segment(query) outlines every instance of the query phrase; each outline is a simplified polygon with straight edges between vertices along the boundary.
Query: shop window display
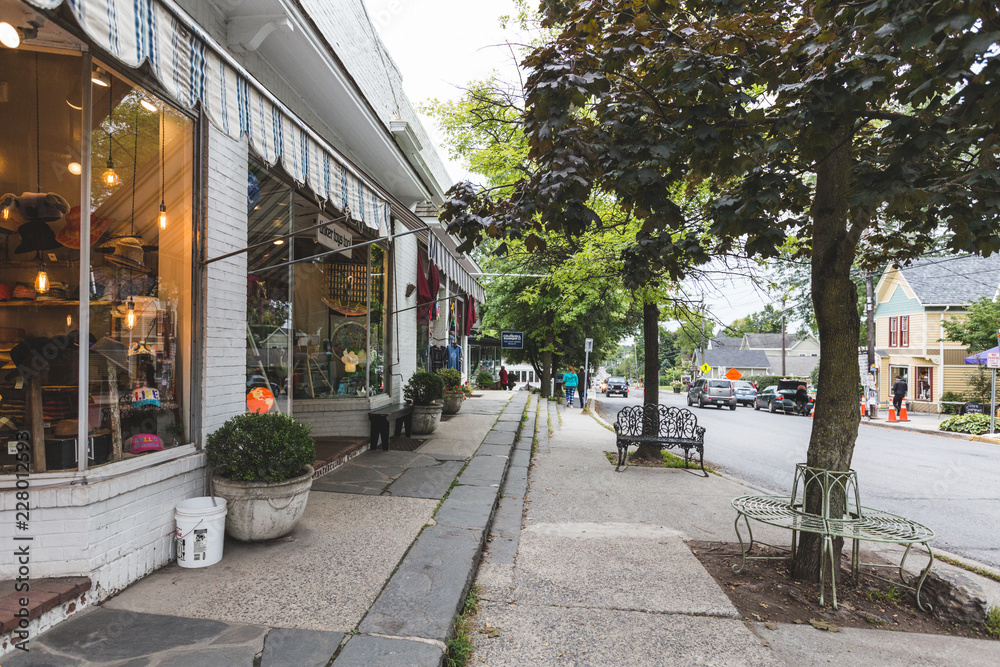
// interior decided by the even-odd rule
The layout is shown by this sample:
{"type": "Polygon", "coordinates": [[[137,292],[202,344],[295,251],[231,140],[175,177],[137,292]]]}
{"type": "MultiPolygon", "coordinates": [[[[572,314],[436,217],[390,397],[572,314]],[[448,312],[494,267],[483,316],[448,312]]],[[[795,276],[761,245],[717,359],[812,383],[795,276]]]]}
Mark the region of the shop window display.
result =
{"type": "Polygon", "coordinates": [[[185,443],[188,435],[184,415],[189,414],[189,398],[183,389],[190,384],[192,242],[193,122],[147,92],[112,74],[106,86],[94,85],[91,219],[92,239],[90,283],[90,345],[89,431],[108,435],[109,460],[114,461],[185,443]]]}
{"type": "Polygon", "coordinates": [[[268,174],[262,166],[251,162],[248,171],[248,246],[254,247],[248,252],[247,305],[247,406],[250,411],[290,411],[289,375],[291,368],[292,335],[291,324],[291,267],[268,268],[289,261],[292,244],[282,237],[290,232],[293,198],[291,187],[268,174]]]}
{"type": "MultiPolygon", "coordinates": [[[[122,78],[110,75],[93,85],[93,127],[82,126],[82,82],[90,76],[90,61],[81,54],[52,53],[23,47],[0,50],[0,63],[9,102],[0,107],[0,303],[0,438],[18,431],[29,433],[34,444],[33,471],[76,470],[79,465],[77,440],[82,419],[88,437],[86,466],[95,466],[185,442],[186,387],[189,380],[188,355],[192,237],[193,121],[122,78]],[[92,140],[91,201],[81,201],[82,146],[88,133],[92,140]],[[80,248],[84,209],[90,212],[90,247],[80,248]],[[90,280],[81,285],[80,263],[90,258],[90,280]],[[89,355],[88,372],[80,378],[80,347],[89,355]],[[80,314],[89,313],[89,329],[80,335],[80,314]],[[87,414],[80,414],[80,392],[86,393],[87,414]],[[113,159],[116,180],[105,174],[113,159]]],[[[13,466],[5,448],[4,470],[13,466]]]]}

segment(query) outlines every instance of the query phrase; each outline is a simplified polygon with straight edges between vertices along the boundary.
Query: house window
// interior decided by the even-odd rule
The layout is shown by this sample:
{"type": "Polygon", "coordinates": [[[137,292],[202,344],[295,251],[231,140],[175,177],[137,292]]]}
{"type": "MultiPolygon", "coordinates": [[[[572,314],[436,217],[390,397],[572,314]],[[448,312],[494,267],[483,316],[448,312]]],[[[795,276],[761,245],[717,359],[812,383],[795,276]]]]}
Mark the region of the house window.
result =
{"type": "Polygon", "coordinates": [[[915,400],[926,401],[933,401],[933,367],[916,367],[915,371],[916,379],[916,395],[915,400]]]}
{"type": "Polygon", "coordinates": [[[907,391],[906,396],[908,397],[912,395],[912,387],[910,386],[909,367],[907,366],[891,366],[888,368],[890,369],[889,388],[889,395],[892,396],[892,387],[896,381],[897,377],[902,379],[907,385],[907,391]]]}
{"type": "Polygon", "coordinates": [[[898,347],[898,318],[892,316],[889,320],[889,338],[888,347],[898,347]]]}
{"type": "Polygon", "coordinates": [[[899,319],[900,323],[899,327],[900,331],[900,347],[909,347],[909,316],[901,316],[899,319]]]}

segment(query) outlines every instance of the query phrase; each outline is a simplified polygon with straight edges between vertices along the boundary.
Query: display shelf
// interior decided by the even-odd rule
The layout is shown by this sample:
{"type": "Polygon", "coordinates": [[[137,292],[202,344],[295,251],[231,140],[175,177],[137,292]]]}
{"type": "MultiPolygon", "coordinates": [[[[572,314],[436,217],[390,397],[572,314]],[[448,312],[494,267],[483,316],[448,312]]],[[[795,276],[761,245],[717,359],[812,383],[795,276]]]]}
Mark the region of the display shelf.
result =
{"type": "Polygon", "coordinates": [[[38,306],[42,305],[47,306],[79,306],[79,300],[22,300],[0,301],[0,308],[7,307],[19,307],[38,306]]]}

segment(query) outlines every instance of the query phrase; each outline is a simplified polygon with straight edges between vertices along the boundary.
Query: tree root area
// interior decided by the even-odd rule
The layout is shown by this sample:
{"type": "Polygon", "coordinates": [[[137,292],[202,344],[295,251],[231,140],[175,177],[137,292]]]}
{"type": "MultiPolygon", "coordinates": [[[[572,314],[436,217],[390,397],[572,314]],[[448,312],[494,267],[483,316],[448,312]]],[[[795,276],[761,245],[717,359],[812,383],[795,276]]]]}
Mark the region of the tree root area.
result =
{"type": "MultiPolygon", "coordinates": [[[[845,554],[837,581],[838,610],[832,609],[829,582],[826,591],[824,608],[819,605],[819,584],[794,578],[787,560],[749,560],[741,573],[735,574],[731,568],[741,562],[739,543],[691,541],[687,545],[720,586],[745,620],[768,624],[788,623],[813,625],[818,630],[837,632],[840,628],[859,628],[947,635],[981,639],[992,639],[983,628],[943,621],[917,607],[913,594],[909,590],[875,578],[863,568],[858,583],[851,577],[849,555],[845,554]]],[[[780,556],[782,552],[755,544],[753,556],[780,556]]],[[[887,577],[895,570],[881,570],[880,574],[887,577]]]]}

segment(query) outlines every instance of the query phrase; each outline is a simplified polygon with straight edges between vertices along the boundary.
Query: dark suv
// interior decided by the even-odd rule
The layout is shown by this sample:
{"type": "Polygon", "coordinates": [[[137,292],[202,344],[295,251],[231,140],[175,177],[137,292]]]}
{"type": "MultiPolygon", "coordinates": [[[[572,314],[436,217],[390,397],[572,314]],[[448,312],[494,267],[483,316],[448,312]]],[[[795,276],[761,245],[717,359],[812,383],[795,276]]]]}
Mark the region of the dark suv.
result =
{"type": "Polygon", "coordinates": [[[777,385],[767,388],[758,394],[755,400],[754,406],[757,410],[764,408],[773,413],[779,410],[786,414],[801,414],[809,417],[814,407],[814,401],[813,397],[808,397],[803,406],[799,407],[796,395],[798,386],[807,384],[804,380],[781,379],[777,385]]]}
{"type": "Polygon", "coordinates": [[[605,396],[608,397],[615,394],[619,394],[626,398],[628,397],[629,387],[627,380],[623,377],[610,377],[607,381],[607,387],[605,391],[605,396]]]}
{"type": "Polygon", "coordinates": [[[727,379],[717,379],[699,378],[689,388],[687,396],[687,405],[691,406],[697,403],[699,407],[703,408],[707,405],[716,405],[720,410],[723,406],[727,406],[732,410],[736,410],[737,404],[733,382],[727,379]]]}

